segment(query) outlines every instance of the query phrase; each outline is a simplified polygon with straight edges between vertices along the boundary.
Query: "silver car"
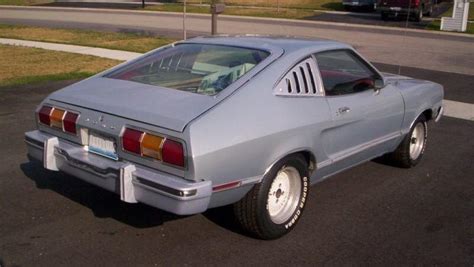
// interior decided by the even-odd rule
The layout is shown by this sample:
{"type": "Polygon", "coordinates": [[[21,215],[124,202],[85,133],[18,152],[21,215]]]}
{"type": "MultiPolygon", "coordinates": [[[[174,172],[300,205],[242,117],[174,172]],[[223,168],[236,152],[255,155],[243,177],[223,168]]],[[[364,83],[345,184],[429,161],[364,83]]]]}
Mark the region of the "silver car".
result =
{"type": "Polygon", "coordinates": [[[236,216],[244,229],[254,236],[264,239],[278,238],[290,231],[299,219],[307,202],[310,185],[358,164],[383,156],[402,167],[411,167],[420,162],[426,147],[428,121],[440,119],[442,112],[443,88],[439,84],[380,72],[347,44],[327,40],[245,36],[196,38],[176,43],[150,52],[136,59],[55,92],[48,96],[37,108],[37,130],[24,133],[30,159],[40,161],[47,170],[61,171],[120,195],[120,200],[131,203],[143,203],[177,214],[197,214],[211,208],[233,204],[236,216]]]}

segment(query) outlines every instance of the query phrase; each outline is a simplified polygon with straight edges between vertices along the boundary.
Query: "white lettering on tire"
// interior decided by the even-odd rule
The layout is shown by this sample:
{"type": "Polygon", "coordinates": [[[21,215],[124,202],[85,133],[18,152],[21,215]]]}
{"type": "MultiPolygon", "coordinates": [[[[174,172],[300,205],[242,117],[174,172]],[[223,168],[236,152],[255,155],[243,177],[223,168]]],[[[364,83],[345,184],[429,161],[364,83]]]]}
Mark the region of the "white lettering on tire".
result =
{"type": "Polygon", "coordinates": [[[299,207],[292,218],[286,225],[285,223],[285,228],[288,229],[292,227],[298,219],[301,213],[306,201],[306,199],[308,188],[308,179],[307,177],[303,177],[303,193],[300,202],[299,207]]]}

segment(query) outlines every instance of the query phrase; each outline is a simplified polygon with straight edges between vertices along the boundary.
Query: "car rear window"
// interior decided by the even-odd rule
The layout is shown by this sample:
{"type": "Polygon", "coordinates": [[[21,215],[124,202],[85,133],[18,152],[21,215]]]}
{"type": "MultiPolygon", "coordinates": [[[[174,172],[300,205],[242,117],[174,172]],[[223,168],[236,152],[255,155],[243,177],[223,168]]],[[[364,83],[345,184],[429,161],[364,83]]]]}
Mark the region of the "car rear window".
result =
{"type": "Polygon", "coordinates": [[[104,76],[108,78],[118,79],[132,81],[146,84],[159,86],[206,95],[213,95],[218,93],[226,88],[270,55],[268,52],[255,49],[218,45],[197,44],[180,44],[156,52],[136,62],[126,65],[104,76]]]}

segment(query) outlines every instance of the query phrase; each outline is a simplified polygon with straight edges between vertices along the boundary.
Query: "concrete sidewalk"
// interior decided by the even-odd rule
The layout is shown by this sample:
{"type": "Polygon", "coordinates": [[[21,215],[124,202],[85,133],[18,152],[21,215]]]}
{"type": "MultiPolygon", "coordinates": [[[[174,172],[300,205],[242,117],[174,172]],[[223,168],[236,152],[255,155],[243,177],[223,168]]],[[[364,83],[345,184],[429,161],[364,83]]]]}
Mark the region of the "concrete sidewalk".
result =
{"type": "Polygon", "coordinates": [[[0,44],[19,46],[39,48],[58,51],[74,53],[86,55],[90,55],[100,57],[111,59],[124,61],[133,59],[143,54],[139,53],[124,51],[108,49],[92,47],[73,45],[42,42],[22,40],[2,38],[0,38],[0,44]]]}
{"type": "MultiPolygon", "coordinates": [[[[0,38],[0,44],[9,45],[38,48],[50,50],[96,56],[105,58],[124,61],[130,60],[142,55],[141,53],[132,52],[92,47],[73,45],[52,43],[12,39],[0,38]]],[[[445,112],[445,116],[474,121],[474,104],[460,102],[448,100],[444,100],[445,112]]]]}

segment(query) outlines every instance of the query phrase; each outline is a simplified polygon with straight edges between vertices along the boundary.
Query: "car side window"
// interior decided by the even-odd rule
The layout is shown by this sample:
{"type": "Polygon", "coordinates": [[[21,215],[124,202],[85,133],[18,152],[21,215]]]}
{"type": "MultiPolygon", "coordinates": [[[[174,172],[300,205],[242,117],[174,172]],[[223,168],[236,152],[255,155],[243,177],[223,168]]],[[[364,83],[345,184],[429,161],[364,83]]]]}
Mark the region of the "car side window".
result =
{"type": "Polygon", "coordinates": [[[360,92],[369,89],[373,89],[375,85],[375,80],[379,78],[377,73],[375,72],[353,52],[349,50],[335,50],[333,51],[329,51],[317,53],[315,55],[320,72],[326,95],[342,95],[360,92]]]}

